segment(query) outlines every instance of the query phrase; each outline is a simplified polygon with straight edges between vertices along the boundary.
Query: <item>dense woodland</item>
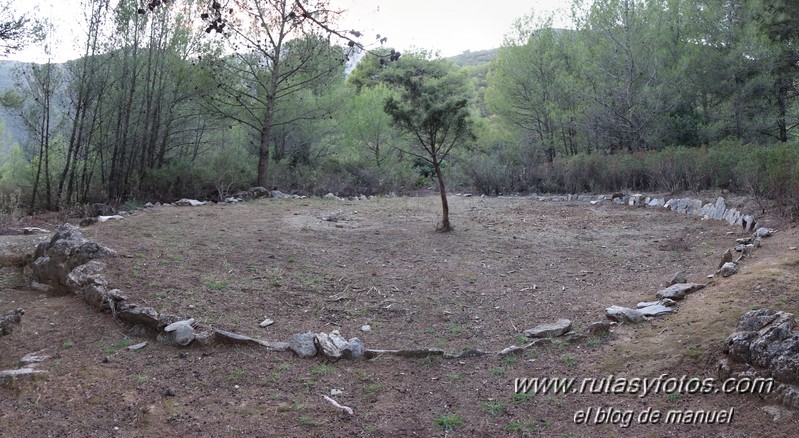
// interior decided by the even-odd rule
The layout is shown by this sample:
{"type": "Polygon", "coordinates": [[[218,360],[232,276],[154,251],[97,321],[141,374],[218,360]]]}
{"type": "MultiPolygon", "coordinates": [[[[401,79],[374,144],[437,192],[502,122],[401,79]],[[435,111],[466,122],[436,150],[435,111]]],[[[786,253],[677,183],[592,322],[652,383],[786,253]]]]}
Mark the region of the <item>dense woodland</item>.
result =
{"type": "Polygon", "coordinates": [[[573,28],[553,29],[553,16],[521,16],[498,50],[468,53],[449,60],[428,52],[397,53],[384,38],[336,30],[336,15],[324,1],[248,0],[222,6],[209,0],[175,0],[147,8],[138,0],[83,0],[86,20],[81,58],[62,64],[27,64],[16,70],[12,86],[1,98],[6,111],[26,129],[26,141],[16,143],[3,134],[5,155],[0,160],[0,187],[5,211],[63,210],[98,200],[131,204],[188,197],[216,200],[253,185],[304,194],[401,194],[431,187],[444,194],[444,186],[488,194],[627,190],[665,191],[727,189],[792,206],[799,201],[798,81],[799,66],[799,3],[788,0],[574,0],[569,13],[573,28]]]}

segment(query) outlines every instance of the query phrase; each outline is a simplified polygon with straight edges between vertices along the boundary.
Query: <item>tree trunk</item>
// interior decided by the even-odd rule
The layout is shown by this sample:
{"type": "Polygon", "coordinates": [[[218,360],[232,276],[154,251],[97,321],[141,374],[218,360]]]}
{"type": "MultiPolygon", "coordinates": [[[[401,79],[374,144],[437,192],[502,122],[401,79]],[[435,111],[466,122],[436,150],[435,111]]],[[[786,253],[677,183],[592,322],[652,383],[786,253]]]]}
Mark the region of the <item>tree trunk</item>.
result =
{"type": "Polygon", "coordinates": [[[438,228],[438,231],[443,232],[450,232],[452,229],[449,219],[449,212],[445,184],[442,171],[438,160],[434,160],[433,165],[438,181],[440,194],[442,205],[442,221],[438,228]]]}

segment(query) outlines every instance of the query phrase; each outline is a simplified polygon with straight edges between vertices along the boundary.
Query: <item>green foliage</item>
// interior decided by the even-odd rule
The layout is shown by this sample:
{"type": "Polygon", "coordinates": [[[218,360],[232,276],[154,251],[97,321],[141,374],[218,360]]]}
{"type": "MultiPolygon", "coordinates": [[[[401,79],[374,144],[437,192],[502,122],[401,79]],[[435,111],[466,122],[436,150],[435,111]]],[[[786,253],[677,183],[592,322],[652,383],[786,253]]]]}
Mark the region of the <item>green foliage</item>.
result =
{"type": "Polygon", "coordinates": [[[453,430],[454,428],[463,424],[463,419],[459,415],[455,414],[451,414],[438,417],[434,420],[435,424],[441,427],[445,430],[453,430]]]}

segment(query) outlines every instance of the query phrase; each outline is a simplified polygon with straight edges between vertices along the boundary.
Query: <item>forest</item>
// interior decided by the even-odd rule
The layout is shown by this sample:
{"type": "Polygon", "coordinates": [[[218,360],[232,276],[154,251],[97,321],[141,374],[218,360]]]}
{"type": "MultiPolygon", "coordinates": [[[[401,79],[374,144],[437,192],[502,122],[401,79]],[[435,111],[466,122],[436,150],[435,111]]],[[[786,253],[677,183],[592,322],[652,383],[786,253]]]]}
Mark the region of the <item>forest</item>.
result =
{"type": "Polygon", "coordinates": [[[305,195],[409,194],[428,189],[469,191],[490,195],[513,193],[631,191],[670,192],[720,189],[775,201],[791,215],[799,200],[799,158],[797,89],[799,72],[799,3],[788,0],[573,0],[569,10],[570,28],[554,28],[555,17],[534,13],[518,19],[497,51],[476,52],[445,60],[432,51],[397,52],[388,38],[337,29],[337,14],[326,1],[250,0],[221,5],[211,0],[178,0],[145,4],[137,0],[83,0],[86,23],[80,58],[64,63],[25,64],[15,70],[1,99],[4,110],[26,130],[25,141],[14,142],[8,132],[0,136],[0,207],[4,213],[72,210],[86,203],[107,202],[134,207],[148,201],[171,201],[184,197],[216,201],[255,185],[305,195]]]}

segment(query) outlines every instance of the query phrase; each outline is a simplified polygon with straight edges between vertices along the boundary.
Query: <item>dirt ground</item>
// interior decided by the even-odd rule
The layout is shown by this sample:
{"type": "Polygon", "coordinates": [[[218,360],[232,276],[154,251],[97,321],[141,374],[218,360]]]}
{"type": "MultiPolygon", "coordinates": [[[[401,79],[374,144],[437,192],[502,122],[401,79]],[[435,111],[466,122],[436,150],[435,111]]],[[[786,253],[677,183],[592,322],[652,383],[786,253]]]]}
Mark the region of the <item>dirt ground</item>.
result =
{"type": "Polygon", "coordinates": [[[770,404],[757,395],[646,394],[514,394],[514,379],[529,377],[603,378],[611,374],[631,378],[660,376],[715,377],[721,344],[744,311],[763,306],[796,313],[799,309],[799,254],[788,247],[799,246],[798,230],[777,218],[761,218],[761,224],[779,229],[732,277],[708,279],[724,250],[734,245],[742,230],[727,223],[678,215],[667,210],[574,202],[541,202],[525,197],[500,198],[450,197],[454,233],[435,233],[440,205],[436,196],[345,201],[330,199],[260,200],[244,204],[144,209],[119,220],[84,228],[85,236],[120,252],[105,272],[112,286],[123,290],[131,300],[218,327],[271,341],[288,341],[294,332],[339,330],[346,338],[358,336],[368,348],[438,348],[454,353],[474,348],[495,352],[519,342],[522,330],[563,318],[573,319],[575,332],[603,318],[606,307],[654,300],[660,284],[682,269],[691,281],[709,284],[680,304],[678,313],[638,325],[617,325],[609,337],[591,337],[571,343],[558,341],[509,357],[403,359],[383,356],[373,360],[331,362],[252,348],[223,346],[172,348],[153,342],[136,352],[124,348],[147,339],[131,336],[107,314],[98,313],[73,296],[51,296],[27,290],[22,278],[7,269],[2,272],[0,312],[21,306],[27,312],[14,334],[0,338],[0,369],[14,368],[22,355],[42,350],[53,357],[42,364],[51,377],[12,389],[0,389],[0,436],[338,436],[724,436],[799,436],[799,414],[777,421],[761,408],[770,404]],[[685,410],[726,411],[735,409],[730,424],[596,424],[596,411],[685,410]],[[322,399],[334,389],[342,392],[332,397],[355,411],[350,417],[322,399]],[[576,412],[593,408],[588,424],[575,424],[576,412]],[[265,329],[258,325],[266,317],[276,322],[265,329]]]}

